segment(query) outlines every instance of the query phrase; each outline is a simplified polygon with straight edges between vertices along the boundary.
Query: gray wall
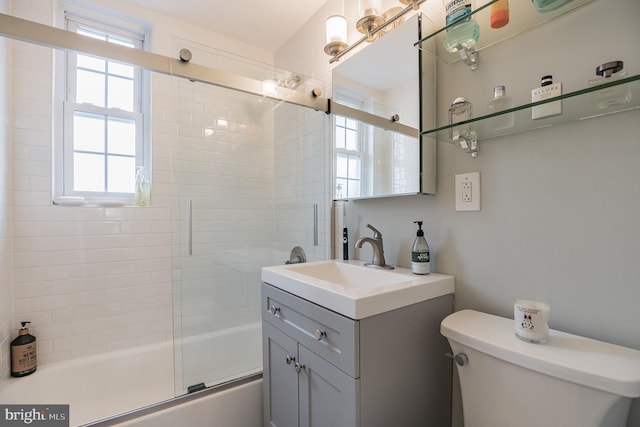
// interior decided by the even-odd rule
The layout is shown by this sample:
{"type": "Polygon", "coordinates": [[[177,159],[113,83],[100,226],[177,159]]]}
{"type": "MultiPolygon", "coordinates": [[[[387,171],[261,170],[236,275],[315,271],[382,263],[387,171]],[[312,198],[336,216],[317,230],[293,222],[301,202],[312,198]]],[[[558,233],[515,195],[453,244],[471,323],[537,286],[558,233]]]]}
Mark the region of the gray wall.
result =
{"type": "MultiPolygon", "coordinates": [[[[413,220],[425,220],[425,233],[433,254],[432,270],[456,277],[455,310],[470,308],[512,318],[512,299],[519,295],[550,301],[552,328],[639,349],[640,337],[636,312],[640,294],[640,271],[637,266],[640,256],[640,110],[627,112],[480,142],[480,156],[474,160],[455,146],[438,143],[438,193],[434,196],[417,196],[349,202],[347,208],[350,242],[370,233],[365,224],[371,223],[384,234],[386,262],[403,266],[410,266],[410,248],[415,235],[413,220]],[[481,173],[482,207],[481,212],[456,212],[454,201],[454,174],[476,171],[481,173]]],[[[599,0],[560,20],[567,27],[561,28],[555,23],[524,34],[515,43],[507,42],[481,53],[482,64],[475,74],[461,66],[439,66],[438,111],[445,112],[453,97],[465,95],[482,110],[493,85],[505,83],[518,103],[530,95],[530,89],[538,86],[540,76],[549,73],[569,91],[585,85],[599,63],[623,58],[626,68],[637,74],[640,69],[640,28],[635,21],[640,15],[640,3],[636,0],[599,0]],[[615,26],[616,31],[602,31],[615,26]]],[[[630,425],[640,426],[640,405],[636,400],[630,425]]],[[[361,259],[370,259],[370,249],[366,246],[354,255],[361,259]]]]}
{"type": "MultiPolygon", "coordinates": [[[[371,233],[365,228],[367,223],[374,224],[384,235],[386,261],[401,266],[410,266],[410,250],[415,234],[413,220],[425,220],[425,234],[431,247],[433,271],[456,275],[456,309],[472,308],[512,317],[512,298],[518,296],[530,296],[550,301],[552,307],[551,326],[640,349],[640,336],[635,325],[635,307],[640,298],[640,275],[636,263],[639,255],[640,227],[637,222],[640,217],[640,169],[637,164],[640,154],[638,110],[611,116],[486,142],[478,159],[473,160],[455,147],[441,143],[438,147],[439,183],[436,196],[417,196],[349,202],[347,208],[350,241],[371,233]],[[481,175],[482,207],[481,212],[454,212],[454,174],[479,170],[481,175]]],[[[367,260],[371,253],[366,246],[355,255],[367,260]]]]}

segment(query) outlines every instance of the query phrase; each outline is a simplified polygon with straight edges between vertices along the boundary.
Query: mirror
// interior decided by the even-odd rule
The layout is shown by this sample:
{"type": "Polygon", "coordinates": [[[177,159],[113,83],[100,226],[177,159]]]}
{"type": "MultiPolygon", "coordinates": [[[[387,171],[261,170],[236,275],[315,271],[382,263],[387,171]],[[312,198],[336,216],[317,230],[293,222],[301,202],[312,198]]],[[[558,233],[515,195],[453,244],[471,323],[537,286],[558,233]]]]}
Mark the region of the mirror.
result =
{"type": "Polygon", "coordinates": [[[435,194],[435,139],[420,136],[420,130],[435,123],[434,111],[435,93],[435,65],[434,58],[413,46],[421,37],[422,31],[431,29],[430,22],[422,15],[416,14],[356,53],[342,60],[332,71],[334,164],[333,178],[334,200],[346,200],[426,193],[435,194]],[[386,123],[401,124],[399,131],[388,130],[386,123]]]}

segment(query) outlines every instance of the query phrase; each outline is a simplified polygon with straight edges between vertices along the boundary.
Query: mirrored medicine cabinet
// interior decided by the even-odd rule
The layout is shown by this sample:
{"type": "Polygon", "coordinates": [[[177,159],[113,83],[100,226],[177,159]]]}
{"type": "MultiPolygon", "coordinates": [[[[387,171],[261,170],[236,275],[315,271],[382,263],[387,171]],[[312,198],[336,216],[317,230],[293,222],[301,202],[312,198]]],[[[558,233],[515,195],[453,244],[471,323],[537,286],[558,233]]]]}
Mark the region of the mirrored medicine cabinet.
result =
{"type": "Polygon", "coordinates": [[[338,200],[348,200],[416,194],[434,194],[436,174],[436,141],[434,137],[420,133],[435,124],[435,61],[433,57],[414,46],[415,41],[432,29],[433,25],[424,15],[416,14],[388,31],[382,31],[376,40],[355,53],[342,59],[332,72],[332,93],[331,107],[333,134],[333,199],[338,200]]]}

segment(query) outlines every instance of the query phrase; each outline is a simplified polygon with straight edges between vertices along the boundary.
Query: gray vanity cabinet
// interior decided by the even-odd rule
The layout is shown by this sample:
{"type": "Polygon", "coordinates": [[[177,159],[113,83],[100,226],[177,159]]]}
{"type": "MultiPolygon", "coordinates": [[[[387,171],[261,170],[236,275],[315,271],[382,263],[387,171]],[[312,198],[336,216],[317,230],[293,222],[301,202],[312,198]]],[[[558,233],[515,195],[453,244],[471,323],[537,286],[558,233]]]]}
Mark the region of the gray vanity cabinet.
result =
{"type": "Polygon", "coordinates": [[[265,387],[269,387],[264,394],[269,396],[269,400],[265,400],[264,410],[265,414],[265,426],[282,427],[297,425],[299,417],[298,374],[293,368],[291,358],[298,356],[296,341],[263,321],[262,329],[263,339],[263,378],[265,387]]]}
{"type": "Polygon", "coordinates": [[[264,427],[386,427],[393,425],[408,427],[439,426],[450,425],[450,407],[452,366],[450,360],[443,355],[449,351],[447,341],[439,334],[439,326],[442,319],[452,312],[452,294],[446,295],[366,318],[357,320],[346,317],[263,282],[262,289],[264,427]]]}
{"type": "Polygon", "coordinates": [[[358,386],[359,381],[350,377],[268,323],[263,322],[263,339],[265,359],[264,372],[264,381],[268,388],[265,399],[265,425],[275,427],[303,426],[308,427],[356,425],[356,406],[358,386]]]}

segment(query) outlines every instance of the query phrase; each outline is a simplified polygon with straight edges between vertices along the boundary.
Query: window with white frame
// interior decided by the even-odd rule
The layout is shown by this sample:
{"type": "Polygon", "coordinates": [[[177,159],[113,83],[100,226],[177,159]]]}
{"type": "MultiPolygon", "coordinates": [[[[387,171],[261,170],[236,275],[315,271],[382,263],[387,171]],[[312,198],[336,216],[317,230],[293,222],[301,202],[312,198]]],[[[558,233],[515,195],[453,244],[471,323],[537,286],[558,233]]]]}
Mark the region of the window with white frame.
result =
{"type": "MultiPolygon", "coordinates": [[[[339,199],[360,197],[363,191],[362,184],[366,154],[364,124],[358,120],[336,115],[334,120],[335,162],[335,181],[334,198],[339,199]]],[[[361,110],[365,108],[365,100],[358,94],[338,86],[335,95],[336,101],[344,105],[361,110]]]]}
{"type": "MultiPolygon", "coordinates": [[[[89,201],[103,200],[116,202],[131,203],[133,199],[137,167],[144,167],[149,175],[150,163],[150,139],[145,131],[145,121],[150,103],[144,99],[143,71],[138,67],[80,53],[68,52],[66,56],[66,86],[63,113],[63,123],[61,155],[57,156],[56,194],[64,196],[83,196],[89,201]]],[[[132,48],[143,49],[144,34],[104,23],[66,14],[65,19],[68,30],[89,37],[132,48]]]]}
{"type": "Polygon", "coordinates": [[[362,154],[360,150],[360,128],[361,124],[356,120],[341,116],[335,116],[335,134],[336,178],[335,199],[359,197],[361,190],[361,174],[362,154]]]}

